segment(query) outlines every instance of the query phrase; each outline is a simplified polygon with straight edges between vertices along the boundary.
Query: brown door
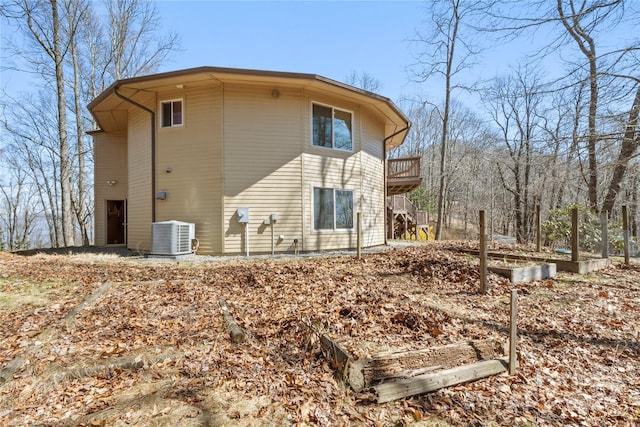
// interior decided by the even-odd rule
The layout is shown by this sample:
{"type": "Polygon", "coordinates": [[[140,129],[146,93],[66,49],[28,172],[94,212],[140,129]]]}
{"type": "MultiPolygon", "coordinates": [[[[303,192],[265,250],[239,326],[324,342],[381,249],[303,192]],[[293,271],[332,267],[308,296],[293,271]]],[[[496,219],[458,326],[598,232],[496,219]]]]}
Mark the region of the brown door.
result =
{"type": "Polygon", "coordinates": [[[106,244],[126,244],[125,235],[126,211],[126,205],[124,200],[107,200],[107,237],[106,244]]]}

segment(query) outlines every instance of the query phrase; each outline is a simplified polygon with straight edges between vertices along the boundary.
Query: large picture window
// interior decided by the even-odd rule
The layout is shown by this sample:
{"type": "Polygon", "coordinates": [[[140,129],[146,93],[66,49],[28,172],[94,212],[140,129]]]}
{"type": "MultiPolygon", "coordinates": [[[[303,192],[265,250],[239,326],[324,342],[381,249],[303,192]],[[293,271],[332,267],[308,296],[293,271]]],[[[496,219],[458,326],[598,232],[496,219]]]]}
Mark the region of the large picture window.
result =
{"type": "Polygon", "coordinates": [[[314,230],[328,230],[349,229],[353,229],[353,191],[328,188],[320,188],[316,187],[314,190],[314,230]]]}
{"type": "Polygon", "coordinates": [[[165,101],[161,102],[161,127],[174,127],[183,125],[183,102],[180,98],[180,100],[175,100],[165,101]]]}
{"type": "Polygon", "coordinates": [[[351,151],[353,146],[352,141],[352,113],[336,109],[332,107],[317,104],[313,104],[313,145],[316,146],[351,151]]]}

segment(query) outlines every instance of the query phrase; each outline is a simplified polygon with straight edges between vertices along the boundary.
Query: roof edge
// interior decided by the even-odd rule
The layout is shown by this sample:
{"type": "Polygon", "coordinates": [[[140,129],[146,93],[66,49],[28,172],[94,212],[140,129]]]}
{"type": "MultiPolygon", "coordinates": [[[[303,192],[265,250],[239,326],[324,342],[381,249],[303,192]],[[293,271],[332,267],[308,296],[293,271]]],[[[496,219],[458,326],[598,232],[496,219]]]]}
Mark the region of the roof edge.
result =
{"type": "Polygon", "coordinates": [[[319,81],[377,99],[389,104],[395,112],[407,122],[409,121],[390,98],[325,77],[320,75],[307,73],[289,72],[222,67],[204,66],[203,66],[128,78],[118,80],[113,83],[88,104],[87,108],[90,110],[111,94],[114,88],[129,84],[148,81],[165,78],[178,77],[192,74],[203,73],[247,75],[281,78],[293,78],[319,81]]]}

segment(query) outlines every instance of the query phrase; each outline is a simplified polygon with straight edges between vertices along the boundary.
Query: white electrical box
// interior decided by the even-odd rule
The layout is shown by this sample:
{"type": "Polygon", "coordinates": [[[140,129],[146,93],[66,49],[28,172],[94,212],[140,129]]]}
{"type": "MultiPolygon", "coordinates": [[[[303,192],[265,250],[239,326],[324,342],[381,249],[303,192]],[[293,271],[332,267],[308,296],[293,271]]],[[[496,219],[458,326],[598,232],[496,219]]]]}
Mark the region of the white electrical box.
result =
{"type": "Polygon", "coordinates": [[[241,223],[248,223],[249,221],[249,208],[238,208],[237,210],[237,214],[238,222],[241,223]]]}

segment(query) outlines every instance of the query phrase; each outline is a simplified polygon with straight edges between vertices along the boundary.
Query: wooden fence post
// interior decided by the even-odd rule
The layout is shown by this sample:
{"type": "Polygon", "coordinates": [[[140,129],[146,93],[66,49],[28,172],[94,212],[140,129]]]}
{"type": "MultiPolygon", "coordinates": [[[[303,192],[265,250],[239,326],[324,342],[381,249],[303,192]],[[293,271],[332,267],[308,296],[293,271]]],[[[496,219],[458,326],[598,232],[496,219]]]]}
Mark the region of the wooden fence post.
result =
{"type": "Polygon", "coordinates": [[[479,211],[480,245],[479,251],[480,259],[480,290],[482,294],[487,294],[487,253],[486,230],[486,225],[485,210],[481,210],[479,211]]]}
{"type": "Polygon", "coordinates": [[[361,257],[361,212],[357,212],[357,259],[360,259],[361,257]]]}
{"type": "Polygon", "coordinates": [[[623,231],[624,249],[624,259],[625,265],[629,265],[630,262],[629,255],[630,257],[629,240],[628,213],[627,205],[623,205],[622,208],[623,231]]]}
{"type": "Polygon", "coordinates": [[[579,224],[578,208],[574,207],[571,211],[571,220],[572,224],[571,239],[571,260],[576,263],[579,259],[579,224]]]}
{"type": "Polygon", "coordinates": [[[509,374],[513,375],[517,372],[518,366],[516,351],[517,337],[517,289],[512,289],[511,292],[510,315],[510,323],[509,346],[509,374]]]}
{"type": "Polygon", "coordinates": [[[606,260],[609,256],[608,245],[609,247],[608,228],[608,211],[603,211],[601,214],[601,239],[602,243],[601,252],[601,257],[606,260]]]}
{"type": "Polygon", "coordinates": [[[541,225],[541,209],[540,204],[537,204],[536,207],[536,252],[541,252],[541,238],[542,234],[541,225]]]}

